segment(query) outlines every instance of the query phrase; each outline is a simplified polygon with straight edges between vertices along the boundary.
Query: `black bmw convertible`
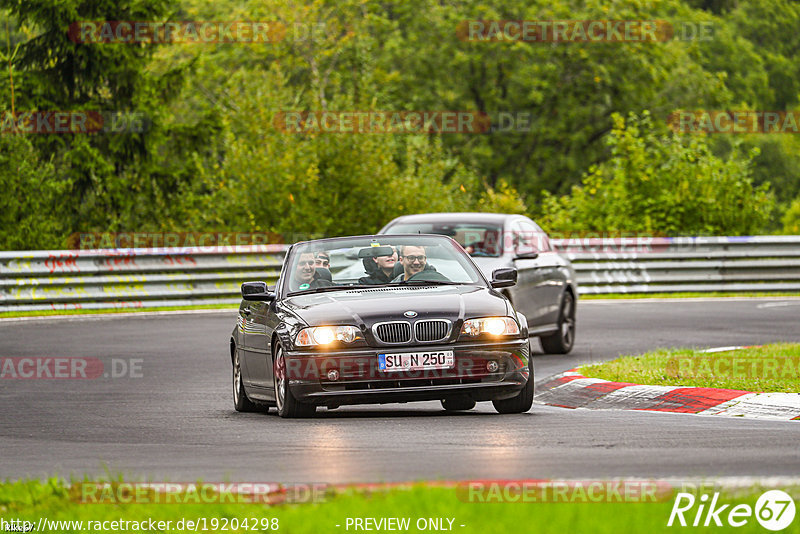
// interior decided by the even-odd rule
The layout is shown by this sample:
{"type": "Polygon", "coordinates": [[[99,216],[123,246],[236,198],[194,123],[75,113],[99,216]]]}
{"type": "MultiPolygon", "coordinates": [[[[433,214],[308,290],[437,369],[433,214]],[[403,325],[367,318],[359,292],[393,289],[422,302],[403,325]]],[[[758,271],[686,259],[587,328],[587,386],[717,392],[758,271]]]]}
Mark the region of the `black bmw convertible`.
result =
{"type": "Polygon", "coordinates": [[[516,311],[509,300],[496,289],[515,285],[517,274],[514,269],[497,269],[488,281],[459,244],[448,237],[436,235],[379,235],[325,239],[298,243],[290,247],[274,289],[259,281],[242,283],[242,302],[230,342],[235,410],[242,411],[267,410],[274,405],[281,417],[309,417],[319,405],[334,408],[340,405],[440,400],[445,410],[470,410],[477,401],[491,401],[499,413],[520,413],[530,410],[533,397],[533,372],[526,317],[516,311]]]}

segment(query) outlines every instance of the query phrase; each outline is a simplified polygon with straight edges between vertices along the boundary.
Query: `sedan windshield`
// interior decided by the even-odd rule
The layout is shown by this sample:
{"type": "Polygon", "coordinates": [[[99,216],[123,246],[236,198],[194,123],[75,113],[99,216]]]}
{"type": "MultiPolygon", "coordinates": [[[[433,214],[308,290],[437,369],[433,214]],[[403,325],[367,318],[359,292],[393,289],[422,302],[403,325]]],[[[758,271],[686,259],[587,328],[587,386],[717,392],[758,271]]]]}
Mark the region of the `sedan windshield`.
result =
{"type": "Polygon", "coordinates": [[[416,222],[414,223],[402,223],[393,225],[385,230],[386,234],[409,234],[420,233],[445,235],[451,237],[461,245],[473,257],[498,257],[502,254],[501,230],[499,226],[490,224],[447,222],[438,223],[428,222],[416,222]]]}
{"type": "Polygon", "coordinates": [[[303,243],[294,246],[288,259],[285,286],[288,293],[320,292],[363,287],[412,285],[486,285],[485,281],[464,252],[454,241],[445,237],[430,235],[382,235],[376,236],[328,239],[303,243]]]}

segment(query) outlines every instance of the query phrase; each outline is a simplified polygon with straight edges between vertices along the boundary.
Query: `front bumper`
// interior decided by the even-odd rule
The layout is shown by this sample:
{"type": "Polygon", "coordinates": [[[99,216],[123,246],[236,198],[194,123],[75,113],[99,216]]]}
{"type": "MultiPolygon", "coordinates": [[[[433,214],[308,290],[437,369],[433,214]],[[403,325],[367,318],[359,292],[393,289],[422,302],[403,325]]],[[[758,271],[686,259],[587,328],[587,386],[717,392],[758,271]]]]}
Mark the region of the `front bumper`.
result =
{"type": "Polygon", "coordinates": [[[363,404],[437,400],[455,396],[467,396],[477,401],[508,398],[517,394],[531,377],[529,369],[530,348],[526,338],[502,341],[479,341],[451,344],[439,344],[378,348],[364,348],[335,351],[293,351],[285,353],[288,385],[294,397],[299,401],[319,405],[363,404]],[[454,351],[455,366],[450,369],[418,371],[381,371],[378,367],[378,354],[445,351],[454,351]],[[490,373],[488,363],[497,363],[497,370],[490,373]],[[336,371],[339,375],[334,381],[329,377],[329,371],[336,371]]]}

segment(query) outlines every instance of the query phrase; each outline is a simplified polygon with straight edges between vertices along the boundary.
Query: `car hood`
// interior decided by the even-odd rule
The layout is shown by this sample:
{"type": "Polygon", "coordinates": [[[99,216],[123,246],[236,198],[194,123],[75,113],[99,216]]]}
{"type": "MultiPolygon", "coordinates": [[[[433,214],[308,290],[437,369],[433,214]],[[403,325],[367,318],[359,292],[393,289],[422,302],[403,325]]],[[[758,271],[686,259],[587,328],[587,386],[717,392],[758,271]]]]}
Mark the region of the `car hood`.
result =
{"type": "Polygon", "coordinates": [[[293,296],[282,301],[284,308],[312,326],[346,324],[369,327],[378,322],[398,320],[412,320],[443,318],[455,322],[459,319],[489,316],[505,316],[511,313],[507,301],[493,290],[485,287],[461,285],[457,286],[404,286],[346,290],[293,296]],[[409,318],[403,314],[411,311],[416,312],[416,316],[409,318]]]}

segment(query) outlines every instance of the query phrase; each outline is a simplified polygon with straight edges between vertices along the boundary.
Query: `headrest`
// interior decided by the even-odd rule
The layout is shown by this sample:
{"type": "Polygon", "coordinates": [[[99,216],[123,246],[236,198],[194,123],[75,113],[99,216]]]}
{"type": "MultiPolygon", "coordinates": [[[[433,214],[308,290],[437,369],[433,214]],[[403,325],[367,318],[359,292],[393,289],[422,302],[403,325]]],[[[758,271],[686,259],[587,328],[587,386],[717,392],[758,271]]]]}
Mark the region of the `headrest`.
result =
{"type": "Polygon", "coordinates": [[[321,267],[317,267],[315,272],[314,279],[321,279],[326,280],[332,282],[332,276],[328,268],[321,267]]]}

